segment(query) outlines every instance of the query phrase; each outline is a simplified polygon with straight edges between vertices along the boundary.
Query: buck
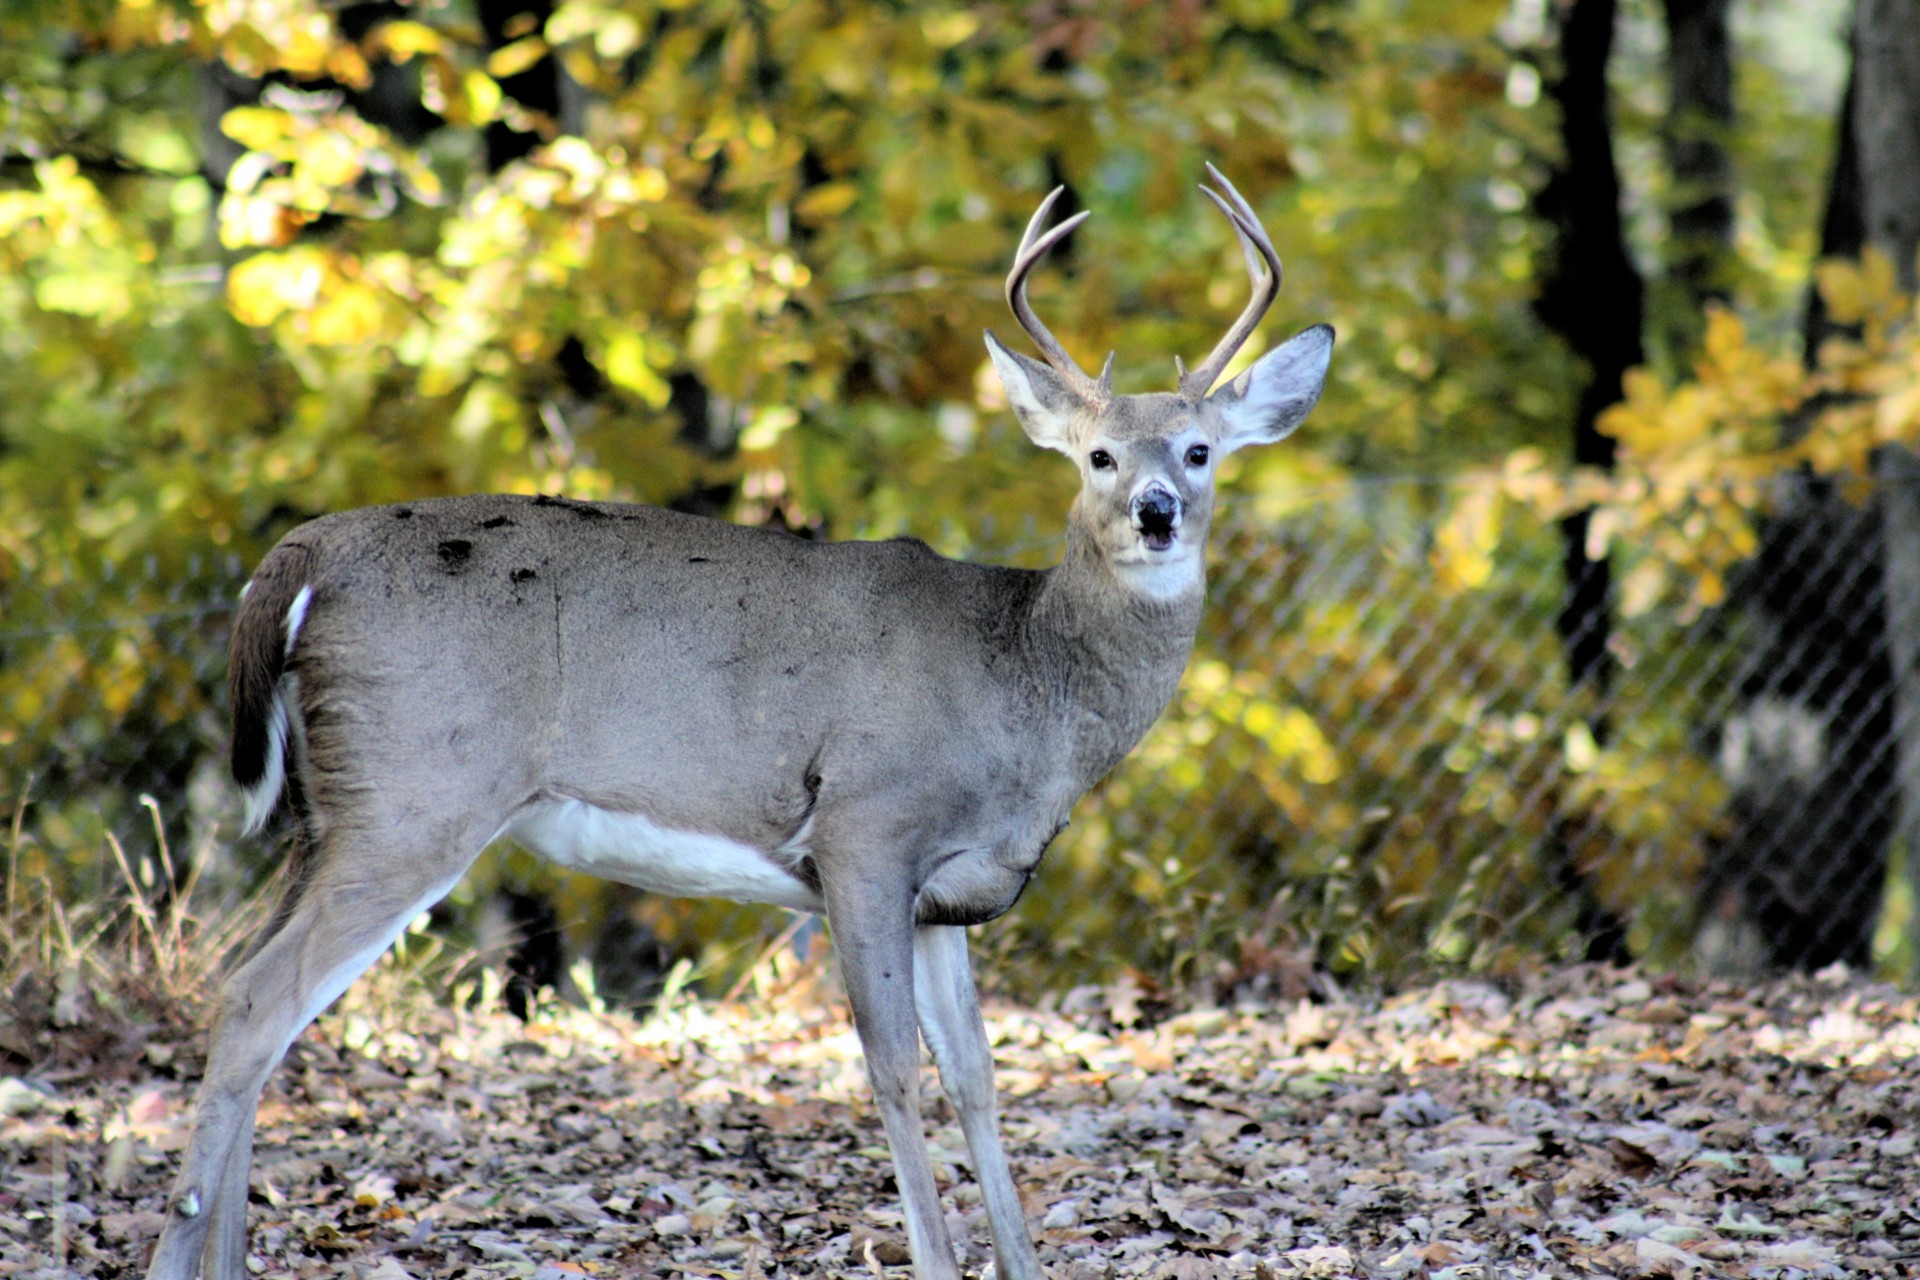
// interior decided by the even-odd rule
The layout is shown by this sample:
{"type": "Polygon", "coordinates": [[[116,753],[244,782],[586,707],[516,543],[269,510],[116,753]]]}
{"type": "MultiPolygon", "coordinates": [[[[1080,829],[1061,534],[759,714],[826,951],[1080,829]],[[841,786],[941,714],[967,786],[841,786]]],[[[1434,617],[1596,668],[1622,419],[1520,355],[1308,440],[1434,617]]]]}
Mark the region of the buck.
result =
{"type": "Polygon", "coordinates": [[[1202,188],[1231,222],[1245,253],[1253,297],[1229,332],[1172,393],[1114,395],[1111,355],[1097,379],[1080,368],[1030,309],[1025,282],[1039,259],[1088,215],[1043,231],[1058,190],[1033,215],[1006,283],[1008,303],[1045,363],[985,339],[1012,408],[1033,443],[1072,457],[1082,476],[1057,567],[1028,571],[945,560],[918,541],[818,543],[651,508],[522,496],[462,497],[338,513],[296,528],[263,561],[245,593],[231,645],[232,773],[248,795],[247,832],[259,831],[285,792],[296,827],[287,893],[260,939],[222,987],[196,1114],[149,1275],[244,1280],[249,1173],[258,1094],[293,1039],[501,837],[554,861],[658,893],[760,902],[825,914],[893,1159],[918,1280],[959,1280],[919,1113],[919,1037],[924,1035],[969,1145],[1002,1280],[1040,1280],[1042,1273],[996,1127],[993,1068],[963,932],[1013,906],[1077,800],[1135,746],[1177,689],[1202,615],[1206,543],[1220,458],[1289,435],[1318,399],[1330,360],[1333,330],[1310,328],[1213,389],[1278,292],[1282,264],[1251,206],[1209,165],[1218,189],[1202,188]]]}

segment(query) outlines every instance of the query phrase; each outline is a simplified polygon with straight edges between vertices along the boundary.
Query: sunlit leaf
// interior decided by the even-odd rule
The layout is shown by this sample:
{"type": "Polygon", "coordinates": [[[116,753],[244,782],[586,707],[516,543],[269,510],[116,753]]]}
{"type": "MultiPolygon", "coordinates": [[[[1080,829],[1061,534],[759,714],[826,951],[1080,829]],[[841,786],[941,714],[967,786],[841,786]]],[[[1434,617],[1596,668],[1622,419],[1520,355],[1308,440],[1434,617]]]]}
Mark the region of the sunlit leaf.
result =
{"type": "Polygon", "coordinates": [[[377,30],[376,34],[379,44],[395,62],[405,63],[415,56],[441,52],[443,42],[440,33],[420,22],[407,20],[385,22],[377,30]]]}
{"type": "Polygon", "coordinates": [[[605,369],[608,376],[615,384],[633,392],[655,408],[665,407],[671,392],[666,382],[648,363],[646,342],[638,333],[624,333],[614,337],[608,345],[605,356],[605,369]]]}
{"type": "Polygon", "coordinates": [[[246,325],[267,326],[288,310],[311,305],[318,297],[322,270],[316,256],[310,253],[269,253],[257,253],[239,263],[229,272],[227,284],[228,302],[236,318],[246,325]]]}
{"type": "Polygon", "coordinates": [[[1500,490],[1493,485],[1477,485],[1465,493],[1449,519],[1436,531],[1431,559],[1438,579],[1450,589],[1471,589],[1487,584],[1493,571],[1493,554],[1499,545],[1501,502],[1500,490]]]}
{"type": "Polygon", "coordinates": [[[221,131],[241,146],[260,152],[275,152],[293,127],[294,117],[276,107],[235,107],[221,118],[221,131]]]}
{"type": "Polygon", "coordinates": [[[838,217],[846,212],[858,198],[858,188],[852,183],[842,182],[824,184],[811,189],[795,203],[794,212],[805,224],[818,225],[838,217]]]}
{"type": "Polygon", "coordinates": [[[59,272],[43,276],[35,285],[35,298],[39,305],[49,310],[108,319],[118,318],[130,309],[130,301],[123,278],[114,272],[59,272]]]}
{"type": "Polygon", "coordinates": [[[486,63],[486,72],[497,80],[511,77],[524,72],[547,56],[550,49],[543,37],[529,36],[502,47],[491,54],[486,63]]]}
{"type": "Polygon", "coordinates": [[[322,187],[340,187],[351,183],[359,177],[363,168],[359,150],[350,139],[337,132],[317,132],[305,140],[298,153],[298,161],[305,177],[322,187]]]}

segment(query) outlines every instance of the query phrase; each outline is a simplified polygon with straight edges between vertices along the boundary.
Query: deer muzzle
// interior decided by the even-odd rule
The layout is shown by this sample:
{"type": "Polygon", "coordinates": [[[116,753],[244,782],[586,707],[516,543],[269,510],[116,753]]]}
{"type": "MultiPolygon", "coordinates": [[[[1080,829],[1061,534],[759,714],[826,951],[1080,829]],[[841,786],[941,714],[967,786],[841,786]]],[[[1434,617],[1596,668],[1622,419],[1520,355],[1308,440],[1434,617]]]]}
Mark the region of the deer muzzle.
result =
{"type": "Polygon", "coordinates": [[[1146,487],[1131,502],[1131,514],[1133,526],[1148,548],[1155,551],[1165,550],[1172,545],[1181,519],[1181,505],[1178,498],[1166,489],[1156,484],[1146,487]]]}

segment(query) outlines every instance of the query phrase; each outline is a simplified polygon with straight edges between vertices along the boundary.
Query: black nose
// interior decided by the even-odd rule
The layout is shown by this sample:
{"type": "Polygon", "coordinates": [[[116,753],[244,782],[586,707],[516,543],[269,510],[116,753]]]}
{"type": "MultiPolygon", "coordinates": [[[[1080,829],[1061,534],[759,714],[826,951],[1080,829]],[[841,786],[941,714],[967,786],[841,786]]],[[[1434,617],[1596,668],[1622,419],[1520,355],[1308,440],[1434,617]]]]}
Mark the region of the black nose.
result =
{"type": "Polygon", "coordinates": [[[1163,549],[1171,544],[1179,512],[1177,499],[1163,489],[1153,488],[1136,498],[1133,504],[1134,525],[1151,549],[1163,549]]]}

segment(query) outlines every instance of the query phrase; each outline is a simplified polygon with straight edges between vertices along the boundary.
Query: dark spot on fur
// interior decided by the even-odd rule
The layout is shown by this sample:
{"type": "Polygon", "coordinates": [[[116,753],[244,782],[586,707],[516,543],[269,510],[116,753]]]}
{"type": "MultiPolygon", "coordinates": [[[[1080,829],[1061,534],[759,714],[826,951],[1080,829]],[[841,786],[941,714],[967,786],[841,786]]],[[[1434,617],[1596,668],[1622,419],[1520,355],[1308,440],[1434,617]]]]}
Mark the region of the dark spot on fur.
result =
{"type": "Polygon", "coordinates": [[[399,507],[392,512],[393,517],[396,519],[404,520],[412,517],[414,513],[410,507],[399,507]]]}
{"type": "Polygon", "coordinates": [[[471,555],[473,543],[462,539],[451,539],[439,543],[436,552],[441,563],[450,570],[456,571],[465,566],[471,555]]]}
{"type": "Polygon", "coordinates": [[[536,495],[533,500],[534,506],[557,507],[570,511],[583,518],[592,519],[600,519],[609,518],[612,513],[603,510],[591,504],[567,498],[549,495],[536,495]]]}
{"type": "Polygon", "coordinates": [[[505,516],[496,516],[481,522],[480,528],[491,529],[503,527],[513,527],[516,522],[505,516]]]}
{"type": "Polygon", "coordinates": [[[697,556],[693,556],[688,558],[687,562],[695,564],[700,563],[710,563],[709,557],[697,556]]]}
{"type": "Polygon", "coordinates": [[[529,567],[513,570],[510,575],[511,581],[517,584],[537,579],[537,572],[529,567]]]}

